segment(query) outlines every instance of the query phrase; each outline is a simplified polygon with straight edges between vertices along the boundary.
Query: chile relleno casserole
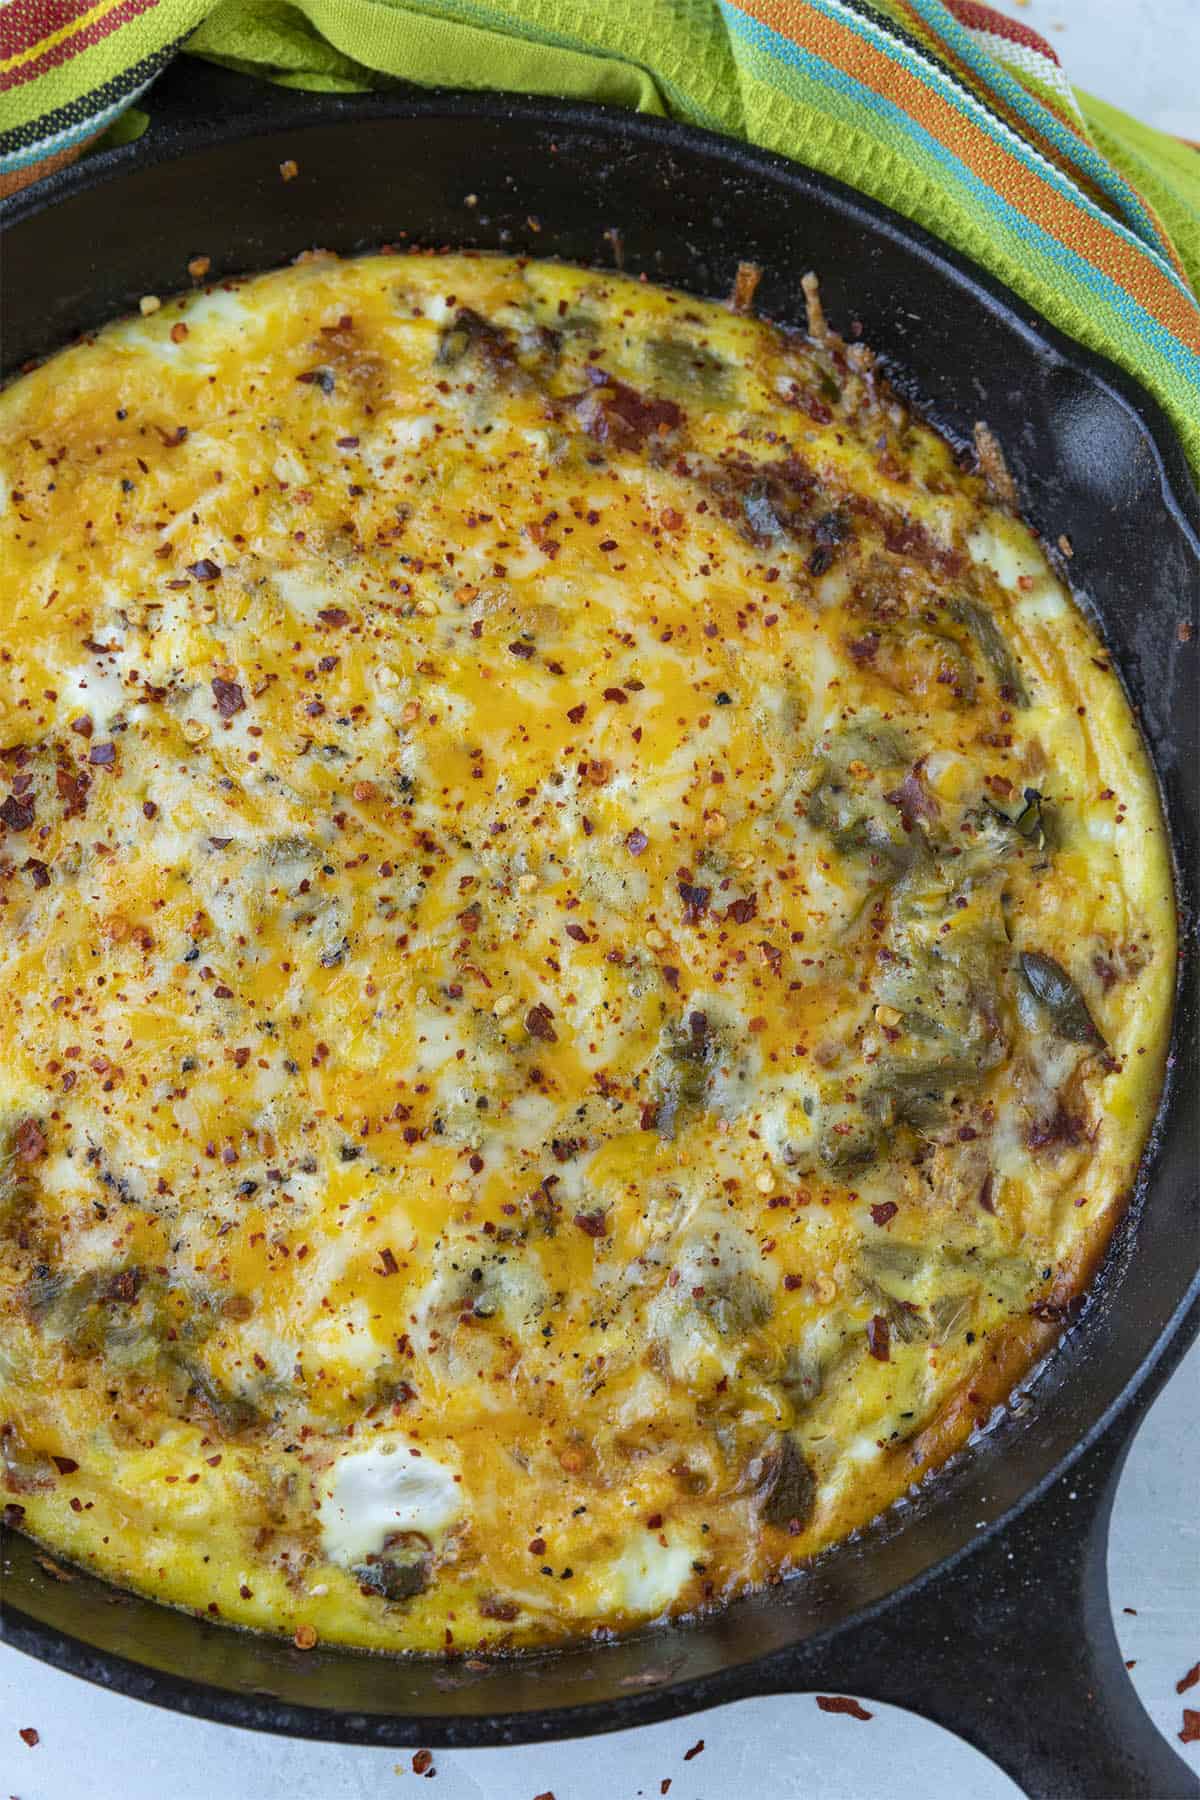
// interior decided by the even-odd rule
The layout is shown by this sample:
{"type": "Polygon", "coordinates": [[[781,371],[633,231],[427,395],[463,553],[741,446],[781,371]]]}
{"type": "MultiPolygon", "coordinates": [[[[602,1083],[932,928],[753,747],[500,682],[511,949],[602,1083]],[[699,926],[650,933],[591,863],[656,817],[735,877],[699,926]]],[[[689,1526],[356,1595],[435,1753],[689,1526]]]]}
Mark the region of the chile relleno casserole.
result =
{"type": "Polygon", "coordinates": [[[1175,960],[1170,864],[1151,771],[1109,658],[1005,498],[1002,467],[969,474],[812,308],[809,337],[623,277],[488,257],[332,258],[154,303],[21,377],[0,398],[2,1060],[0,1064],[0,1412],[7,1516],[54,1551],[151,1595],[241,1624],[380,1648],[460,1651],[549,1643],[703,1608],[792,1570],[901,1496],[983,1423],[1069,1317],[1130,1191],[1162,1078],[1175,960]]]}

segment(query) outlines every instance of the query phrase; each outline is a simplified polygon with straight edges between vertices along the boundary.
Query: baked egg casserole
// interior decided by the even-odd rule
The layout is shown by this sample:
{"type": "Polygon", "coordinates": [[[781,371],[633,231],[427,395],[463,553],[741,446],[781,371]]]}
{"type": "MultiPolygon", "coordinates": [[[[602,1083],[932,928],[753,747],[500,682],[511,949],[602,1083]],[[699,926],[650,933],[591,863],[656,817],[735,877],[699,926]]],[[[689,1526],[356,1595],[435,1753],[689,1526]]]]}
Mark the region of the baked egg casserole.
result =
{"type": "Polygon", "coordinates": [[[1162,1080],[1176,964],[1171,867],[1153,774],[1115,670],[1014,501],[986,434],[977,468],[909,414],[862,345],[829,330],[810,282],[807,334],[754,318],[750,269],[726,306],[594,270],[490,257],[387,254],[208,284],[114,324],[24,373],[0,397],[0,1450],[6,1518],[58,1557],[198,1614],[315,1643],[472,1655],[569,1641],[706,1610],[792,1573],[910,1491],[989,1420],[1075,1312],[1134,1183],[1162,1080]]]}

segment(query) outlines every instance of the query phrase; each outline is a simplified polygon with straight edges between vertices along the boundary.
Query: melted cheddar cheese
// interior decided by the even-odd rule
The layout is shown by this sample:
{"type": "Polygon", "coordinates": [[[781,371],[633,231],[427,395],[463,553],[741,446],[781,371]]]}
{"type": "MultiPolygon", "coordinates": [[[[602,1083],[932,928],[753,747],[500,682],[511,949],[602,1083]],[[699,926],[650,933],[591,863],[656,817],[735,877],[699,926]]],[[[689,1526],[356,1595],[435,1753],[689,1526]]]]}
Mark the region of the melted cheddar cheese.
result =
{"type": "Polygon", "coordinates": [[[0,1436],[9,1520],[111,1579],[235,1623],[385,1649],[456,1650],[543,1644],[705,1608],[795,1569],[904,1493],[983,1422],[1067,1319],[1131,1188],[1161,1081],[1175,962],[1170,870],[1153,778],[1115,672],[1030,531],[886,390],[868,353],[815,324],[810,338],[681,294],[568,267],[486,258],[327,258],[173,299],[59,354],[0,395],[0,1008],[0,1436]]]}

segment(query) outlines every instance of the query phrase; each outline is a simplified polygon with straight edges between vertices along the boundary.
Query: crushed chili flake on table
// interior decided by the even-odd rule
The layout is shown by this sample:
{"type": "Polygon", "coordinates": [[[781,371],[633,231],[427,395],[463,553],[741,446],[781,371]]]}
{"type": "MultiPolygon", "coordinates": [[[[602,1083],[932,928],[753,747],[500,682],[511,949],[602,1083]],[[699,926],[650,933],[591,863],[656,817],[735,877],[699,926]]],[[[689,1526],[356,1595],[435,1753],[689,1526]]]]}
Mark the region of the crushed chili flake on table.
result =
{"type": "Polygon", "coordinates": [[[874,1715],[863,1707],[856,1699],[845,1696],[818,1695],[815,1702],[823,1712],[843,1714],[865,1721],[872,1719],[874,1715]]]}
{"type": "Polygon", "coordinates": [[[1183,1713],[1183,1729],[1178,1733],[1179,1741],[1185,1744],[1200,1741],[1200,1710],[1184,1708],[1183,1713]]]}
{"type": "Polygon", "coordinates": [[[1191,1667],[1187,1672],[1176,1684],[1176,1694],[1182,1694],[1200,1681],[1200,1661],[1191,1667]]]}
{"type": "Polygon", "coordinates": [[[40,1741],[40,1735],[36,1728],[28,1727],[20,1729],[19,1734],[28,1747],[32,1748],[37,1746],[40,1741]]]}

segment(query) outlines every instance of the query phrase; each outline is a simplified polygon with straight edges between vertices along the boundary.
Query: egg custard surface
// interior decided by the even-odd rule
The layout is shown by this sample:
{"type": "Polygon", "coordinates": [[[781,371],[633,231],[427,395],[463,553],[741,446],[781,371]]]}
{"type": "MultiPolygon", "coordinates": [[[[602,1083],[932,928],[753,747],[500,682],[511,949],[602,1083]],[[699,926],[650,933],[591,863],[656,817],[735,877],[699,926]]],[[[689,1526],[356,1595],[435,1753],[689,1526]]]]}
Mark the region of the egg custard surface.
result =
{"type": "Polygon", "coordinates": [[[1162,1078],[1176,953],[1169,859],[1151,771],[1111,662],[1026,525],[887,391],[869,353],[812,318],[809,336],[637,281],[543,262],[384,255],[206,286],[109,327],[17,379],[0,398],[0,1446],[7,1517],[55,1553],[149,1595],[236,1624],[379,1649],[474,1652],[556,1643],[704,1610],[789,1573],[895,1501],[964,1442],[1068,1321],[1132,1187],[1162,1078]]]}

